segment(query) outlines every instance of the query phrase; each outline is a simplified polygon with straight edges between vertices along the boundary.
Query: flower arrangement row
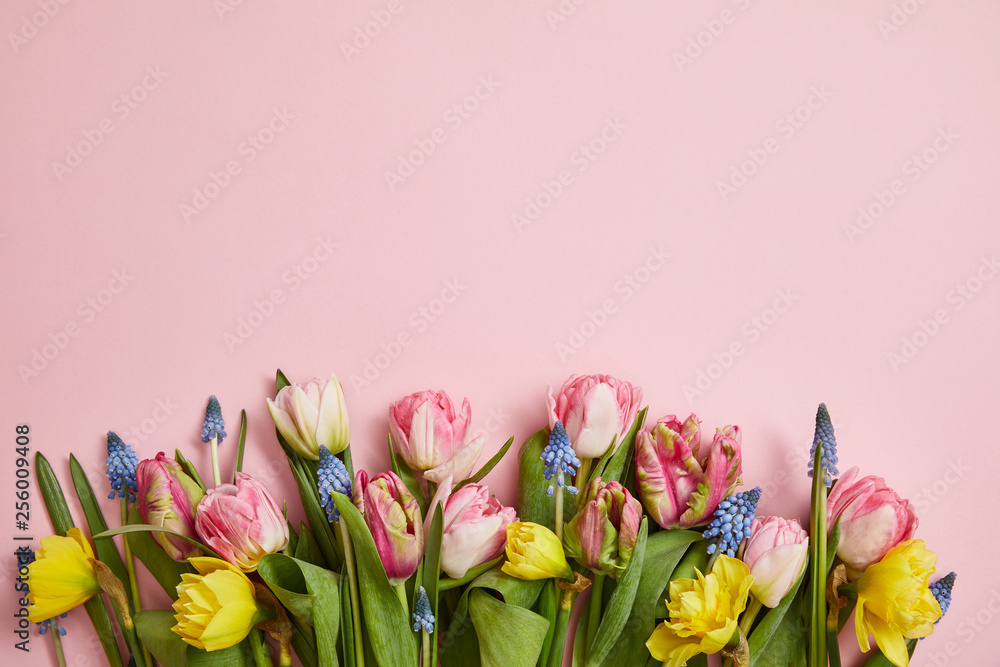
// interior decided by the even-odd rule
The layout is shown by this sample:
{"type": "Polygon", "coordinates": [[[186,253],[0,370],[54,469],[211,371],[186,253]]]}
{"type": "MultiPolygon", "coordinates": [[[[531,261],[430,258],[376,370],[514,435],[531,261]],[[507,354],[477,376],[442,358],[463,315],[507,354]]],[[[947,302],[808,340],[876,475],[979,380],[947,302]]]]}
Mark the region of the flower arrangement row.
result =
{"type": "Polygon", "coordinates": [[[949,606],[955,573],[932,582],[937,558],[915,534],[918,522],[912,506],[876,476],[863,476],[856,467],[840,475],[833,427],[825,404],[818,409],[808,472],[813,479],[809,531],[794,519],[757,515],[761,488],[740,491],[744,435],[737,425],[724,425],[705,435],[699,418],[668,415],[647,426],[641,388],[606,375],[574,376],[547,398],[548,424],[525,441],[518,452],[518,497],[510,507],[491,494],[484,480],[513,446],[513,437],[481,466],[485,439],[467,437],[472,411],[467,399],[458,407],[444,391],[415,392],[388,407],[388,450],[391,469],[373,475],[352,466],[350,425],[343,390],[335,377],[293,384],[278,370],[275,396],[266,403],[299,494],[305,520],[295,526],[264,484],[243,471],[247,413],[242,413],[235,470],[222,476],[217,449],[228,437],[219,401],[210,397],[200,436],[211,452],[212,475],[204,478],[180,450],[143,459],[111,431],[107,437],[108,499],[117,499],[121,524],[111,529],[100,502],[75,455],[69,461],[72,484],[89,536],[76,524],[59,480],[43,454],[36,454],[36,476],[55,533],[18,555],[31,620],[52,637],[60,665],[66,665],[61,618],[81,605],[89,616],[111,667],[291,665],[293,653],[305,667],[475,665],[556,667],[571,656],[573,665],[704,665],[711,653],[734,665],[840,666],[839,637],[853,614],[855,638],[872,665],[906,667],[919,639],[931,634],[949,606]],[[174,601],[170,610],[144,609],[136,576],[136,562],[144,566],[174,601]]]}

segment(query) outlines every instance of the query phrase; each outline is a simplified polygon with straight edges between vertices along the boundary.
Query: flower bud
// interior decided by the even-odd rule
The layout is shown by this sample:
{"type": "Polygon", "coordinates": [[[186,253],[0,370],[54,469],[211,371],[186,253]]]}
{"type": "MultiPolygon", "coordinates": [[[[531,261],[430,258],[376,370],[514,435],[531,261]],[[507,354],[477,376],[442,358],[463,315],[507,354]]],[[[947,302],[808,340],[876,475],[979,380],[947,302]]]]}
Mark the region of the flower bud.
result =
{"type": "Polygon", "coordinates": [[[416,499],[397,475],[392,472],[383,472],[370,479],[364,470],[357,473],[353,486],[354,503],[362,513],[373,538],[390,583],[396,585],[405,581],[415,573],[423,555],[424,541],[421,513],[416,499]]]}
{"type": "Polygon", "coordinates": [[[642,389],[612,376],[599,374],[582,376],[574,375],[565,382],[558,395],[554,395],[550,386],[548,394],[549,426],[554,427],[556,422],[562,422],[579,458],[599,458],[605,454],[614,440],[617,447],[631,428],[642,399],[642,389]]]}
{"type": "Polygon", "coordinates": [[[573,572],[566,560],[562,545],[558,537],[546,527],[539,524],[528,522],[513,522],[507,526],[506,554],[508,559],[502,566],[502,572],[523,580],[534,580],[551,578],[572,579],[573,572]]]}
{"type": "Polygon", "coordinates": [[[267,399],[268,409],[278,431],[292,449],[302,456],[312,460],[319,460],[319,445],[324,445],[334,454],[339,454],[350,445],[350,430],[343,390],[337,378],[332,375],[329,380],[315,379],[308,382],[288,385],[280,390],[274,400],[267,399]]]}
{"type": "Polygon", "coordinates": [[[391,404],[389,411],[389,423],[393,447],[412,470],[424,472],[424,478],[439,484],[450,474],[456,482],[466,479],[471,473],[484,447],[485,438],[481,437],[465,442],[466,434],[471,415],[471,408],[467,399],[463,400],[462,408],[457,413],[451,398],[443,391],[419,391],[391,404]]]}
{"type": "Polygon", "coordinates": [[[203,542],[230,563],[245,572],[255,571],[259,560],[265,555],[279,552],[287,546],[289,538],[288,526],[280,507],[263,485],[246,473],[238,472],[236,476],[236,484],[223,484],[207,492],[198,506],[195,523],[196,529],[203,542]]]}
{"type": "MultiPolygon", "coordinates": [[[[200,486],[184,472],[180,465],[160,451],[155,459],[139,461],[136,472],[137,486],[137,508],[144,523],[168,529],[196,540],[195,513],[204,493],[200,486]]],[[[151,536],[172,559],[182,561],[192,556],[200,556],[200,550],[192,543],[179,537],[162,532],[152,532],[151,536]]]]}
{"type": "Polygon", "coordinates": [[[845,562],[850,579],[857,579],[868,566],[880,560],[890,549],[912,537],[919,522],[909,501],[901,499],[885,482],[883,478],[875,476],[860,477],[857,467],[848,470],[837,482],[828,496],[828,527],[832,531],[836,520],[840,520],[840,537],[836,554],[845,562]]]}
{"type": "Polygon", "coordinates": [[[606,484],[599,476],[589,482],[577,513],[567,525],[564,534],[567,555],[594,572],[617,577],[625,568],[631,557],[637,538],[642,516],[642,506],[617,480],[606,484]]]}
{"type": "Polygon", "coordinates": [[[450,477],[439,489],[428,510],[425,529],[429,529],[434,509],[438,502],[443,502],[443,531],[441,553],[441,569],[450,577],[457,579],[464,577],[468,570],[494,559],[502,554],[506,540],[506,527],[518,519],[513,508],[503,506],[489,491],[485,485],[469,483],[452,493],[450,477]]]}
{"type": "Polygon", "coordinates": [[[754,518],[751,529],[751,537],[747,540],[743,558],[755,579],[750,592],[764,605],[773,609],[798,581],[806,564],[808,553],[808,536],[797,521],[774,516],[754,518]]]}

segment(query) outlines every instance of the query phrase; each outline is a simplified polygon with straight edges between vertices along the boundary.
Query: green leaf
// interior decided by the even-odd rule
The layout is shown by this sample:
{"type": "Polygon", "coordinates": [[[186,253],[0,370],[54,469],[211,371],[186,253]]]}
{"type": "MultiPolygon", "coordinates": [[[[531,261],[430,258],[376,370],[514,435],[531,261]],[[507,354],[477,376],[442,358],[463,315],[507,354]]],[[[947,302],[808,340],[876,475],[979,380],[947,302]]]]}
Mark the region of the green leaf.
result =
{"type": "MultiPolygon", "coordinates": [[[[805,586],[803,586],[791,596],[790,605],[764,647],[758,646],[756,652],[752,642],[750,664],[762,666],[781,665],[791,667],[806,667],[807,662],[806,645],[808,630],[802,613],[805,599],[805,586]]],[[[759,628],[752,635],[759,632],[759,628]]]]}
{"type": "Polygon", "coordinates": [[[470,632],[472,624],[468,614],[469,592],[477,588],[487,588],[499,592],[507,604],[526,609],[532,608],[546,586],[552,588],[552,580],[524,581],[503,573],[499,564],[473,580],[465,590],[452,617],[451,623],[444,638],[440,655],[441,661],[449,667],[475,667],[480,664],[480,649],[476,632],[470,632]]]}
{"type": "Polygon", "coordinates": [[[285,387],[291,385],[291,383],[280,368],[276,370],[276,393],[285,387]]]}
{"type": "Polygon", "coordinates": [[[636,435],[645,420],[648,408],[643,408],[637,415],[629,431],[602,473],[602,478],[606,481],[620,481],[630,459],[634,452],[636,435]]]}
{"type": "Polygon", "coordinates": [[[586,658],[586,667],[596,667],[601,664],[620,636],[631,614],[636,593],[641,579],[646,549],[648,529],[648,518],[644,517],[641,523],[636,544],[630,560],[621,576],[605,610],[596,634],[592,639],[588,638],[589,649],[586,658]]]}
{"type": "Polygon", "coordinates": [[[325,567],[326,564],[320,549],[310,528],[304,522],[300,522],[299,540],[293,552],[296,559],[305,561],[320,567],[325,567]]]}
{"type": "Polygon", "coordinates": [[[532,667],[536,664],[549,623],[548,620],[529,610],[501,602],[481,590],[473,590],[469,599],[469,613],[479,639],[481,663],[483,667],[532,667]]]}
{"type": "Polygon", "coordinates": [[[675,569],[691,544],[700,540],[700,535],[693,531],[674,529],[660,531],[648,536],[641,578],[635,594],[631,616],[604,661],[605,666],[642,664],[648,652],[644,644],[655,628],[655,615],[658,608],[665,610],[664,590],[675,576],[675,569]]]}
{"type": "MultiPolygon", "coordinates": [[[[69,462],[72,480],[91,534],[99,534],[107,529],[107,524],[87,476],[82,467],[74,455],[70,454],[69,462]]],[[[112,572],[122,583],[125,588],[128,599],[133,599],[133,595],[124,563],[113,541],[102,541],[94,542],[95,551],[97,558],[108,566],[112,572]]]]}
{"type": "Polygon", "coordinates": [[[187,663],[187,650],[189,646],[175,633],[171,629],[176,623],[173,612],[162,610],[137,612],[134,619],[136,631],[141,641],[155,659],[165,667],[185,667],[187,663]]]}
{"type": "MultiPolygon", "coordinates": [[[[176,587],[181,581],[181,574],[186,573],[191,573],[195,571],[186,561],[178,562],[169,557],[148,532],[137,532],[126,535],[133,555],[141,561],[173,601],[177,599],[176,587]]],[[[128,518],[128,525],[142,525],[142,519],[137,510],[133,507],[128,518]]],[[[103,540],[95,540],[95,544],[112,543],[112,540],[103,540]]]]}
{"type": "Polygon", "coordinates": [[[840,518],[839,516],[830,532],[827,542],[827,547],[828,575],[833,569],[836,558],[834,557],[839,544],[841,534],[840,523],[840,518]]]}
{"type": "Polygon", "coordinates": [[[243,464],[245,445],[246,440],[247,424],[246,412],[244,408],[241,412],[240,434],[239,439],[237,459],[235,468],[235,472],[241,472],[243,464]]]}
{"type": "Polygon", "coordinates": [[[197,470],[191,462],[187,460],[179,449],[175,449],[175,460],[182,468],[185,473],[189,476],[201,487],[203,491],[207,488],[197,470]]]}
{"type": "Polygon", "coordinates": [[[355,665],[355,655],[353,621],[353,616],[350,595],[347,568],[345,563],[342,568],[340,574],[340,581],[344,583],[340,588],[341,598],[341,617],[344,623],[344,630],[342,634],[343,654],[345,665],[350,666],[355,665]]]}
{"type": "MultiPolygon", "coordinates": [[[[555,523],[555,505],[554,498],[545,492],[551,482],[543,477],[544,466],[540,458],[542,452],[547,444],[550,432],[547,427],[535,433],[522,444],[519,453],[519,459],[517,514],[521,521],[537,523],[554,531],[555,523]]],[[[564,519],[571,517],[575,511],[570,511],[569,502],[564,505],[564,519]]],[[[567,494],[565,501],[576,498],[567,494]]]]}
{"type": "Polygon", "coordinates": [[[313,625],[313,609],[316,597],[307,591],[305,579],[301,570],[296,560],[283,554],[271,554],[262,558],[258,563],[257,571],[268,587],[298,622],[304,625],[313,625]]]}
{"type": "Polygon", "coordinates": [[[69,528],[75,527],[74,522],[58,480],[46,458],[38,451],[35,458],[36,477],[42,497],[55,532],[64,537],[69,528]]]}
{"type": "MultiPolygon", "coordinates": [[[[807,579],[806,574],[809,570],[809,565],[808,561],[794,587],[783,597],[778,606],[768,611],[750,635],[748,639],[750,650],[750,667],[775,664],[772,654],[778,652],[777,648],[770,645],[775,642],[786,642],[788,639],[778,639],[784,636],[781,631],[781,627],[787,617],[794,617],[796,623],[801,624],[801,610],[802,590],[807,579]]],[[[800,634],[803,651],[805,646],[806,630],[803,626],[800,634]]]]}
{"type": "Polygon", "coordinates": [[[258,572],[270,588],[299,624],[313,627],[316,635],[316,651],[320,667],[335,667],[339,664],[336,647],[340,626],[340,614],[341,600],[338,577],[327,570],[282,554],[271,554],[262,558],[258,565],[258,572]]]}
{"type": "MultiPolygon", "coordinates": [[[[35,463],[36,480],[53,527],[57,534],[65,536],[68,530],[75,526],[59,482],[48,461],[40,452],[36,452],[35,463]]],[[[122,667],[123,659],[115,639],[109,614],[101,596],[90,598],[84,605],[98,636],[111,667],[122,667]]]]}
{"type": "Polygon", "coordinates": [[[453,589],[464,585],[475,579],[486,572],[492,569],[497,565],[501,563],[505,556],[502,555],[492,560],[468,570],[466,574],[461,578],[455,579],[448,577],[444,577],[439,580],[438,587],[439,592],[453,589]]]}
{"type": "MultiPolygon", "coordinates": [[[[335,540],[325,511],[320,504],[317,485],[310,480],[304,461],[292,451],[288,459],[289,465],[298,486],[300,498],[307,520],[326,563],[333,569],[339,569],[342,560],[334,545],[335,540]]],[[[279,434],[279,440],[284,443],[279,434]]]]}
{"type": "Polygon", "coordinates": [[[361,514],[346,496],[335,492],[333,496],[335,504],[341,515],[341,521],[345,521],[350,533],[356,556],[360,601],[373,651],[378,662],[383,665],[398,667],[416,667],[417,649],[415,638],[410,626],[410,621],[387,577],[373,539],[361,514]]]}
{"type": "MultiPolygon", "coordinates": [[[[428,533],[425,537],[425,550],[421,565],[422,571],[422,584],[425,589],[435,619],[439,617],[438,606],[438,584],[440,576],[441,549],[443,537],[443,507],[439,502],[435,507],[428,533]]],[[[437,665],[437,641],[431,641],[431,665],[437,665]]]]}
{"type": "Polygon", "coordinates": [[[514,440],[512,435],[502,448],[482,467],[472,476],[460,482],[455,488],[455,490],[469,483],[478,483],[484,479],[502,459],[512,445],[514,440]]]}
{"type": "Polygon", "coordinates": [[[187,541],[201,549],[206,554],[213,557],[221,559],[220,555],[209,547],[194,539],[176,531],[163,527],[140,523],[138,523],[107,530],[93,536],[95,540],[110,538],[117,535],[147,532],[160,532],[179,537],[187,541]]]}

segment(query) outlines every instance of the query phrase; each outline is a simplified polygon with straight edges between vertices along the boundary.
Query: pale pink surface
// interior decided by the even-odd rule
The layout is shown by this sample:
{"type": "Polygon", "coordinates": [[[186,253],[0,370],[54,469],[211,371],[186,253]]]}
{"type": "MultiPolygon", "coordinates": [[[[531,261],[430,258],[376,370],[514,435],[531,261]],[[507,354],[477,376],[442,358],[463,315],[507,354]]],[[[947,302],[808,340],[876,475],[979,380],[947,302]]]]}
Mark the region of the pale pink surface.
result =
{"type": "MultiPolygon", "coordinates": [[[[6,449],[0,475],[5,564],[12,564],[13,533],[39,538],[50,530],[39,496],[33,495],[30,531],[17,531],[12,504],[14,423],[30,423],[33,448],[47,453],[68,489],[67,454],[76,451],[98,491],[103,489],[104,432],[113,428],[147,457],[179,447],[205,472],[210,454],[198,436],[207,396],[219,396],[230,436],[219,449],[223,465],[233,466],[240,408],[250,418],[246,468],[302,516],[265,404],[278,365],[293,379],[337,373],[347,395],[356,464],[373,472],[386,468],[387,406],[400,396],[430,385],[470,399],[474,413],[470,433],[487,435],[484,461],[512,434],[518,443],[546,422],[545,390],[575,373],[609,373],[642,386],[651,415],[696,411],[708,423],[738,423],[744,431],[744,481],[764,487],[761,512],[806,519],[809,483],[803,472],[817,403],[825,400],[836,424],[842,470],[858,464],[913,501],[920,519],[917,535],[939,554],[939,573],[959,571],[954,604],[912,664],[977,664],[992,664],[1000,585],[992,554],[1000,544],[978,508],[996,506],[998,467],[993,424],[1000,395],[998,236],[997,148],[1000,143],[1000,4],[911,2],[912,17],[891,1],[786,5],[751,2],[585,4],[552,28],[548,15],[559,3],[399,3],[390,23],[349,61],[341,49],[389,2],[284,4],[245,1],[220,18],[211,3],[68,3],[15,52],[8,36],[40,10],[37,1],[11,0],[0,11],[6,44],[0,67],[6,104],[0,138],[2,309],[6,449]],[[73,172],[57,177],[52,164],[101,127],[112,129],[73,172]],[[404,179],[384,176],[430,140],[435,150],[404,179]],[[46,367],[24,383],[17,370],[50,343],[46,367]],[[216,197],[187,223],[179,208],[207,188],[216,197]],[[718,188],[743,163],[751,176],[724,199],[718,188]],[[676,56],[700,38],[703,52],[679,68],[676,56]],[[884,37],[879,26],[895,14],[902,26],[884,37]],[[881,214],[857,227],[859,206],[881,214]]],[[[84,613],[68,618],[67,652],[101,662],[84,613]]],[[[514,502],[513,456],[486,480],[504,502],[514,502]]],[[[11,647],[11,588],[0,606],[6,660],[26,658],[11,647]]],[[[32,634],[31,664],[51,664],[50,641],[32,634]]],[[[146,573],[150,606],[168,607],[146,573]]]]}

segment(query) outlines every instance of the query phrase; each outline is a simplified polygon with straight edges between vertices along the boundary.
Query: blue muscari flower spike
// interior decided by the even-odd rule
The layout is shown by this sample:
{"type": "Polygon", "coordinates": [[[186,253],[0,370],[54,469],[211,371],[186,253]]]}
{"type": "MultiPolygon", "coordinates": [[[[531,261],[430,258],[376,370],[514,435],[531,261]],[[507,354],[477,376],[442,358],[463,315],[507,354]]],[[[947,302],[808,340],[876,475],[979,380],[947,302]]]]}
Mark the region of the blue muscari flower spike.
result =
{"type": "Polygon", "coordinates": [[[756,516],[756,510],[761,494],[761,489],[759,486],[749,491],[741,492],[730,496],[719,504],[713,515],[715,517],[703,534],[703,538],[710,539],[718,537],[718,541],[709,544],[707,550],[709,554],[713,554],[717,550],[731,557],[735,556],[743,540],[749,538],[751,534],[751,525],[756,516]]]}
{"type": "MultiPolygon", "coordinates": [[[[47,619],[36,624],[38,627],[38,635],[44,635],[51,627],[52,619],[47,619]]],[[[67,632],[65,627],[58,625],[59,636],[66,636],[67,632]]],[[[59,615],[59,618],[64,619],[68,616],[65,612],[59,615]]]]}
{"type": "MultiPolygon", "coordinates": [[[[552,429],[547,446],[543,450],[540,457],[546,465],[544,473],[545,479],[549,480],[556,476],[559,488],[565,485],[564,475],[574,476],[582,462],[577,457],[562,423],[557,421],[552,429]]],[[[566,486],[569,494],[576,494],[579,490],[574,486],[566,486]]],[[[550,485],[547,489],[547,494],[552,495],[554,491],[554,485],[550,485]]]]}
{"type": "Polygon", "coordinates": [[[133,448],[125,443],[114,432],[109,431],[107,435],[107,447],[108,451],[107,464],[107,474],[112,490],[108,498],[113,499],[116,495],[120,498],[127,495],[129,502],[135,502],[137,489],[136,482],[136,469],[138,458],[133,448]]]}
{"type": "Polygon", "coordinates": [[[944,617],[950,605],[952,594],[952,590],[957,576],[955,572],[950,572],[949,574],[929,586],[930,590],[941,607],[942,614],[937,623],[944,617]]]}
{"type": "Polygon", "coordinates": [[[823,482],[828,487],[832,486],[832,475],[840,475],[836,465],[839,461],[837,454],[837,445],[832,424],[829,413],[825,404],[821,403],[817,409],[815,432],[808,465],[809,477],[813,476],[814,461],[817,447],[821,448],[821,465],[823,469],[823,482]]]}
{"type": "Polygon", "coordinates": [[[416,632],[422,629],[429,634],[433,634],[434,630],[435,618],[432,612],[427,594],[424,587],[420,585],[418,592],[414,611],[412,615],[413,623],[412,628],[416,632]]]}
{"type": "Polygon", "coordinates": [[[330,451],[325,445],[320,445],[319,452],[319,464],[317,472],[320,503],[326,512],[329,522],[338,522],[340,514],[334,503],[332,492],[338,492],[352,497],[352,482],[347,470],[342,461],[334,455],[330,451]]]}
{"type": "Polygon", "coordinates": [[[206,410],[206,414],[201,434],[204,443],[208,443],[213,437],[217,437],[218,443],[222,443],[227,434],[225,431],[225,423],[221,411],[220,405],[215,395],[211,395],[206,410]]]}

